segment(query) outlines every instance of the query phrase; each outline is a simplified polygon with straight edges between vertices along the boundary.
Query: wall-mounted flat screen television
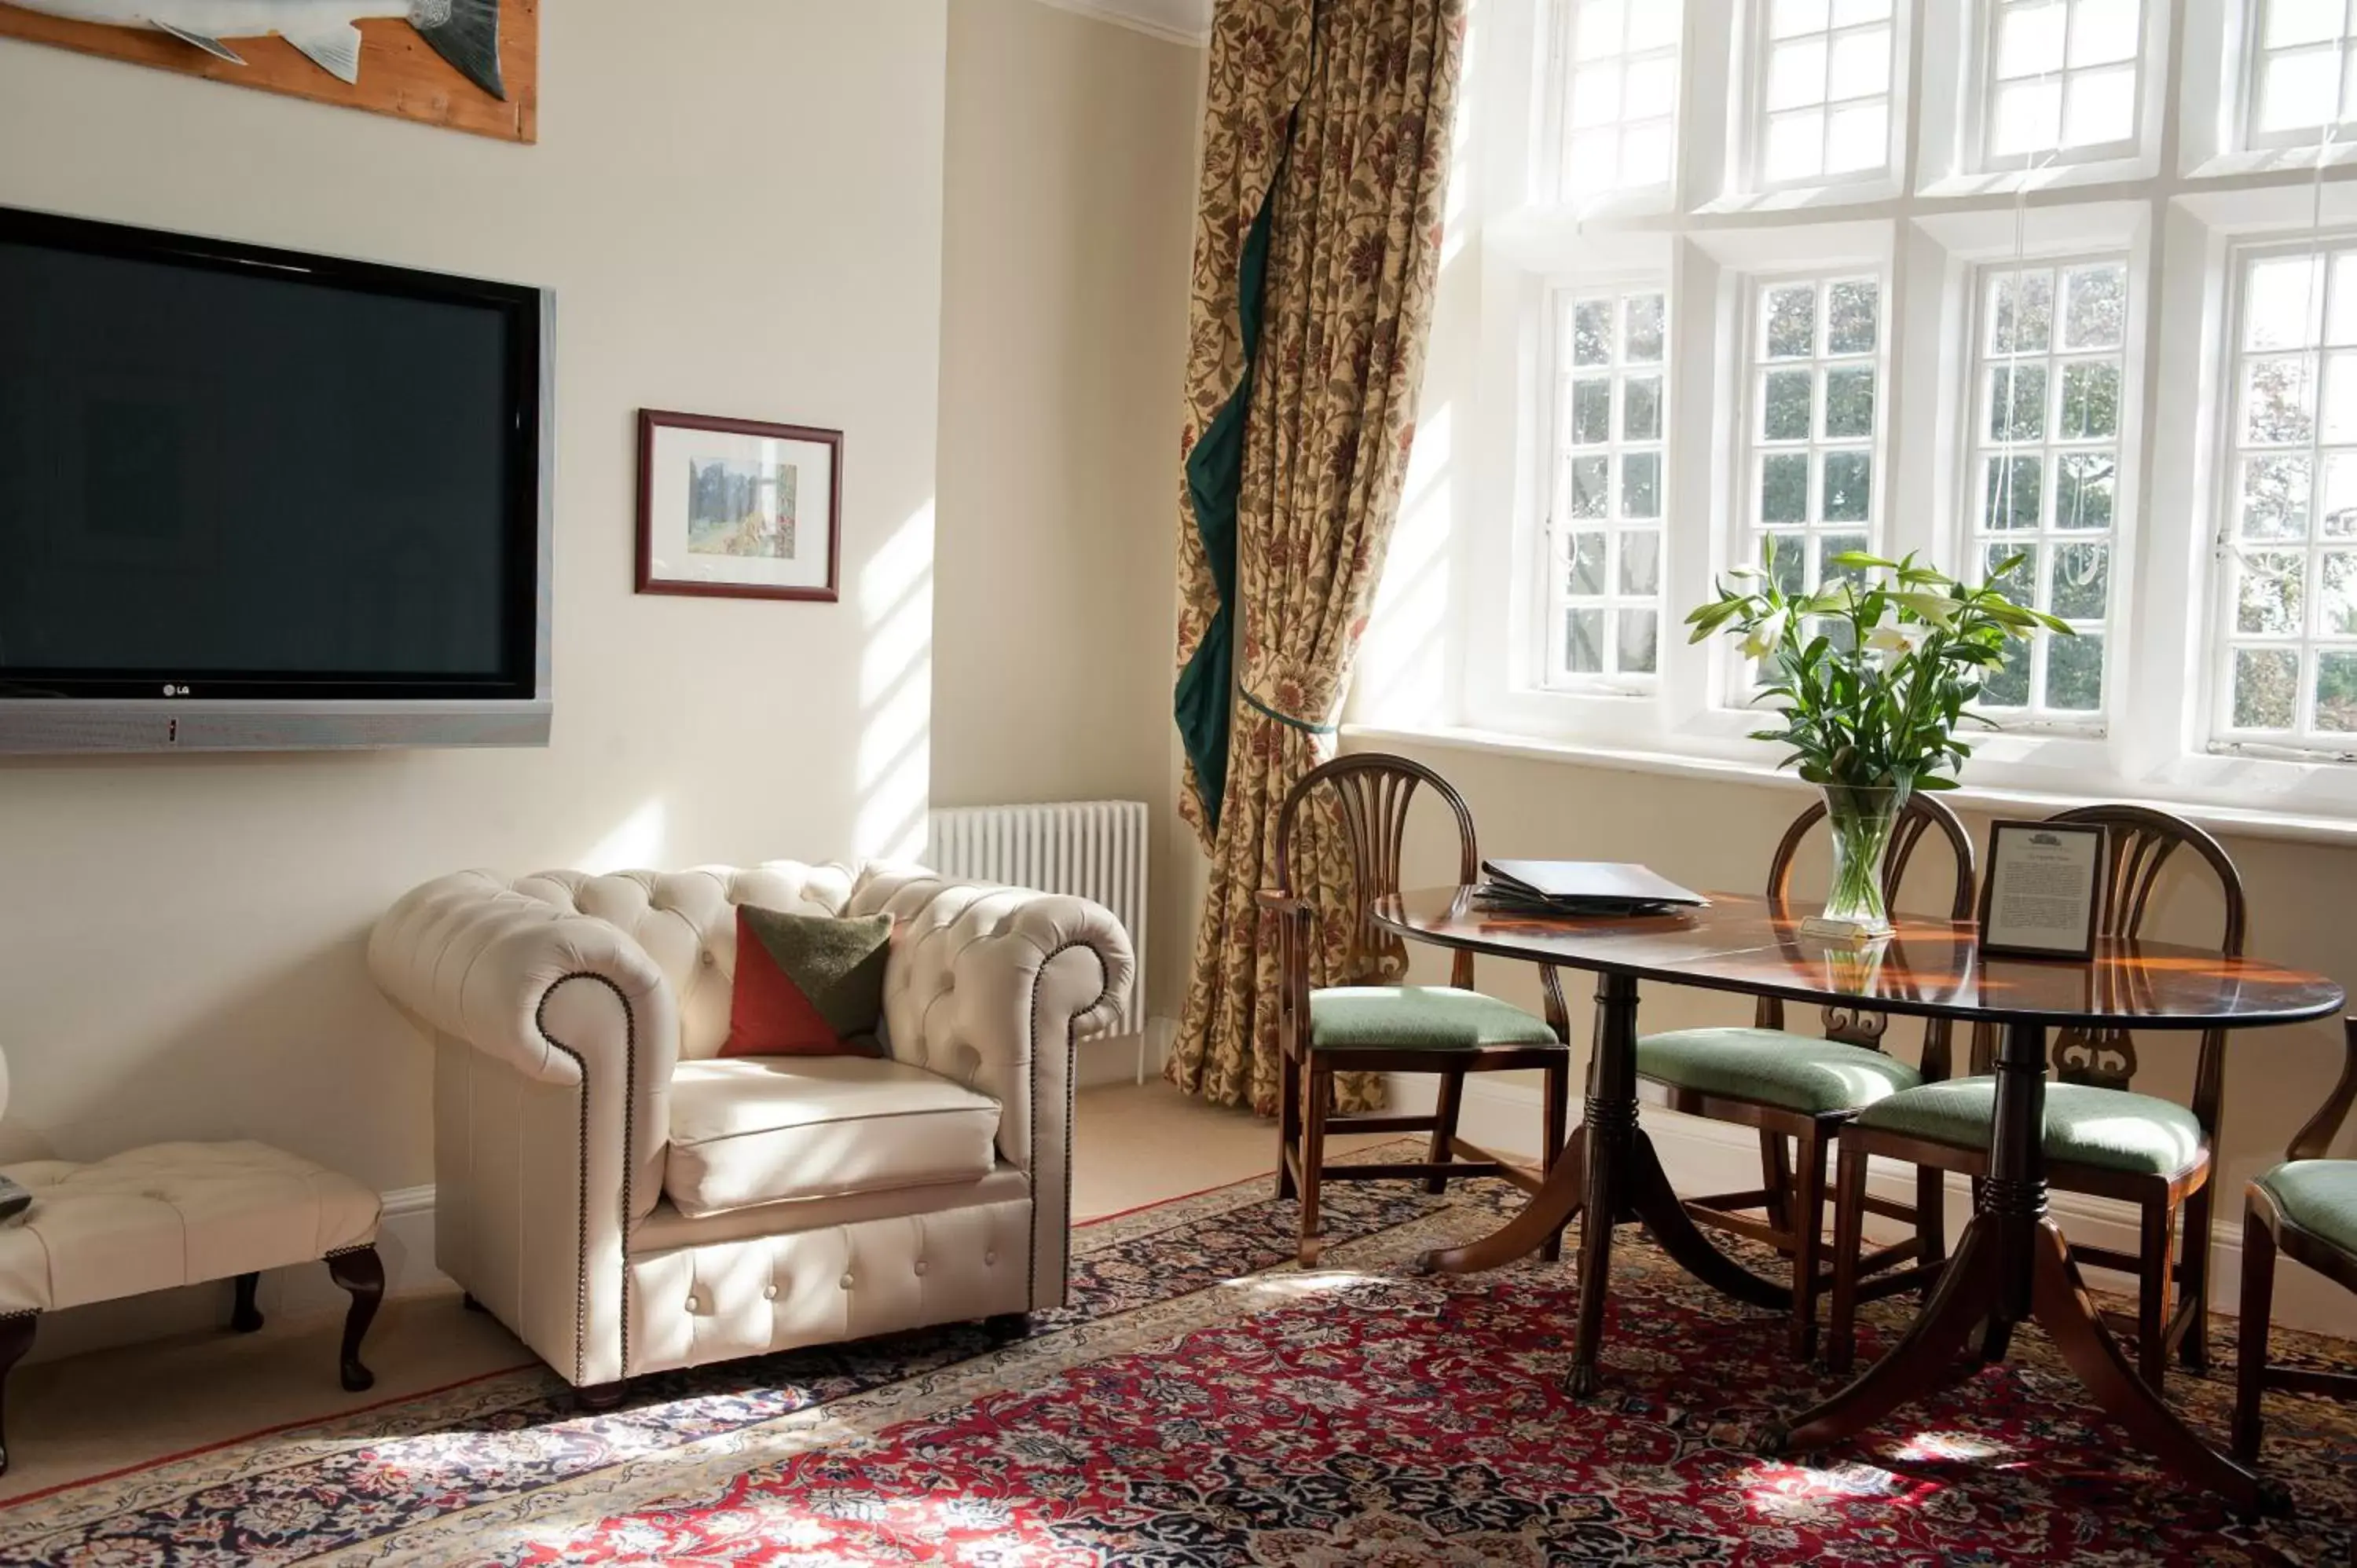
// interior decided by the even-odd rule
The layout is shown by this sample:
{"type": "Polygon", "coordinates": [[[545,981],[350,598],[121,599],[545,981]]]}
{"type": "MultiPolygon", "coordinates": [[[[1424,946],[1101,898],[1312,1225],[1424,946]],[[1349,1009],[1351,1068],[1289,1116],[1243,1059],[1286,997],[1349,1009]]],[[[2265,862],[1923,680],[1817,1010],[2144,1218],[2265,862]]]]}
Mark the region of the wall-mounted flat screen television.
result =
{"type": "Polygon", "coordinates": [[[0,753],[545,744],[549,722],[550,298],[541,290],[0,209],[0,753]]]}

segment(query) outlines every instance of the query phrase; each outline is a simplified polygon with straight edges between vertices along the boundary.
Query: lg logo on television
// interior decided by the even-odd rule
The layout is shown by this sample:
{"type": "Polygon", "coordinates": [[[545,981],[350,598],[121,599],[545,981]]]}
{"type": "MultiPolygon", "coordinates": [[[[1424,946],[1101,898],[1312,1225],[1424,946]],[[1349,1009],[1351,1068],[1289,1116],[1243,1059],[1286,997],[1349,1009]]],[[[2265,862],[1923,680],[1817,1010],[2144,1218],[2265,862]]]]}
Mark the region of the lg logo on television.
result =
{"type": "Polygon", "coordinates": [[[167,682],[162,687],[162,694],[167,697],[185,697],[191,694],[191,687],[187,684],[175,684],[167,682]]]}

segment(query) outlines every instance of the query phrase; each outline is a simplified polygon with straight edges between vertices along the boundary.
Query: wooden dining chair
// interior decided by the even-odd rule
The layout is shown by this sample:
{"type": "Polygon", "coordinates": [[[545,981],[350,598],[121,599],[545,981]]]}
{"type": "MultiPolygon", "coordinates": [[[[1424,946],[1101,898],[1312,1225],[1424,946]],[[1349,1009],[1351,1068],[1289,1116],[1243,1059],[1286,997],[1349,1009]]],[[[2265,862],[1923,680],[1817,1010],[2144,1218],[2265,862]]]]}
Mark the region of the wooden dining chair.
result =
{"type": "MultiPolygon", "coordinates": [[[[2138,1281],[2138,1310],[2132,1326],[2142,1377],[2158,1390],[2172,1349],[2193,1369],[2207,1368],[2206,1328],[2213,1151],[2222,1107],[2225,1028],[2202,1032],[2190,1106],[2130,1090],[2138,1064],[2133,1034],[2121,1029],[2062,1030],[2051,1045],[2057,1072],[2046,1098],[2044,1146],[2050,1188],[2127,1201],[2140,1210],[2140,1242],[2135,1253],[2073,1243],[2079,1262],[2133,1274],[2138,1281]]],[[[1906,1091],[1881,1101],[1844,1128],[1840,1136],[1834,1291],[1829,1359],[1837,1369],[1850,1364],[1858,1292],[1855,1286],[1867,1162],[1877,1155],[1985,1180],[1995,1101],[1988,1034],[1975,1039],[1973,1075],[1906,1091]]],[[[2136,805],[2097,805],[2059,812],[2048,820],[2106,828],[2101,937],[2129,941],[2140,935],[2162,871],[2180,849],[2189,849],[2213,872],[2222,896],[2223,923],[2218,946],[2228,956],[2244,953],[2247,923],[2246,896],[2233,862],[2212,834],[2171,813],[2136,805]]],[[[2002,1327],[1984,1353],[2001,1353],[2002,1327]]]]}
{"type": "MultiPolygon", "coordinates": [[[[1274,852],[1275,887],[1258,896],[1277,922],[1280,976],[1276,1019],[1280,1062],[1278,1198],[1300,1197],[1299,1255],[1304,1265],[1315,1264],[1320,1249],[1319,1190],[1326,1180],[1416,1178],[1439,1194],[1452,1177],[1497,1176],[1534,1193],[1565,1147],[1570,1069],[1566,1016],[1554,969],[1541,965],[1545,1019],[1475,991],[1472,955],[1456,952],[1449,987],[1405,985],[1406,944],[1375,926],[1369,910],[1373,900],[1400,892],[1407,810],[1420,788],[1428,787],[1453,817],[1459,843],[1458,885],[1477,883],[1480,862],[1471,814],[1458,793],[1438,774],[1407,757],[1357,753],[1320,765],[1294,786],[1279,811],[1274,852]],[[1467,1074],[1535,1069],[1544,1073],[1541,1165],[1534,1172],[1457,1137],[1467,1074]],[[1340,1115],[1333,1108],[1335,1076],[1354,1071],[1438,1074],[1437,1108],[1430,1114],[1340,1115]],[[1324,1151],[1329,1133],[1429,1132],[1428,1157],[1423,1162],[1328,1165],[1324,1151]],[[1304,840],[1315,858],[1324,832],[1338,832],[1349,868],[1348,908],[1318,908],[1315,871],[1297,891],[1294,851],[1304,840]],[[1338,918],[1348,935],[1339,960],[1321,961],[1320,918],[1338,918]]],[[[1549,1262],[1560,1257],[1560,1232],[1544,1249],[1549,1262]]]]}
{"type": "Polygon", "coordinates": [[[2267,1356],[2276,1253],[2280,1252],[2357,1293],[2357,1159],[2330,1159],[2331,1144],[2357,1100],[2357,1016],[2347,1019],[2344,1065],[2339,1082],[2326,1101],[2292,1141],[2285,1162],[2247,1187],[2236,1402],[2233,1428],[2233,1451],[2245,1465],[2256,1461],[2263,1438],[2263,1393],[2268,1388],[2357,1401],[2357,1374],[2268,1365],[2267,1356]]]}
{"type": "MultiPolygon", "coordinates": [[[[1823,1008],[1823,1036],[1787,1031],[1783,1001],[1760,997],[1752,1026],[1692,1028],[1643,1036],[1637,1043],[1638,1075],[1664,1088],[1672,1111],[1758,1129],[1761,1154],[1762,1187],[1684,1200],[1695,1222],[1772,1246],[1793,1263],[1791,1354],[1803,1360],[1814,1354],[1823,1262],[1827,1156],[1843,1125],[1878,1100],[1950,1073],[1952,1022],[1943,1018],[1926,1021],[1919,1067],[1889,1056],[1883,1047],[1889,1015],[1857,1008],[1823,1008]]],[[[1952,918],[1969,918],[1976,898],[1975,852],[1955,813],[1928,794],[1912,798],[1894,830],[1882,876],[1885,900],[1892,905],[1919,845],[1935,828],[1954,857],[1952,918]]],[[[1870,1197],[1870,1211],[1910,1221],[1914,1235],[1866,1260],[1872,1273],[1914,1259],[1936,1267],[1944,1251],[1940,1178],[1933,1171],[1919,1177],[1916,1204],[1870,1197]]],[[[1770,862],[1766,893],[1772,905],[1786,903],[1798,851],[1828,813],[1822,800],[1803,811],[1786,832],[1770,862]]],[[[1909,1287],[1912,1276],[1889,1276],[1863,1286],[1869,1299],[1909,1287]]]]}

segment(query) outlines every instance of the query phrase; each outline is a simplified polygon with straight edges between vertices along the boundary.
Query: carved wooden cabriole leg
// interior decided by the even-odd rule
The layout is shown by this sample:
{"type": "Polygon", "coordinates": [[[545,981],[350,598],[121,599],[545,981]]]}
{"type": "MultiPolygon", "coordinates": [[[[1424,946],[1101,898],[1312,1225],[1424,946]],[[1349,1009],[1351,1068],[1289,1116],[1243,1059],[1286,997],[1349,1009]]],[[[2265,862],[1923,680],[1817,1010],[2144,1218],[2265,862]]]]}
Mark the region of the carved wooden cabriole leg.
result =
{"type": "Polygon", "coordinates": [[[0,1318],[0,1476],[6,1473],[9,1464],[5,1431],[5,1399],[6,1380],[14,1367],[30,1348],[35,1339],[39,1313],[20,1313],[0,1318]]]}
{"type": "Polygon", "coordinates": [[[253,1333],[264,1326],[264,1318],[255,1306],[255,1295],[260,1276],[258,1273],[249,1273],[236,1276],[234,1302],[229,1327],[239,1333],[253,1333]]]}
{"type": "Polygon", "coordinates": [[[342,1337],[339,1366],[342,1385],[348,1391],[361,1391],[372,1386],[375,1378],[360,1359],[360,1348],[381,1303],[385,1283],[382,1262],[372,1244],[329,1254],[326,1260],[332,1280],[351,1296],[342,1337]]]}
{"type": "Polygon", "coordinates": [[[587,1413],[597,1413],[610,1411],[620,1405],[629,1394],[630,1383],[625,1380],[603,1384],[576,1387],[573,1391],[573,1401],[577,1411],[587,1413]]]}

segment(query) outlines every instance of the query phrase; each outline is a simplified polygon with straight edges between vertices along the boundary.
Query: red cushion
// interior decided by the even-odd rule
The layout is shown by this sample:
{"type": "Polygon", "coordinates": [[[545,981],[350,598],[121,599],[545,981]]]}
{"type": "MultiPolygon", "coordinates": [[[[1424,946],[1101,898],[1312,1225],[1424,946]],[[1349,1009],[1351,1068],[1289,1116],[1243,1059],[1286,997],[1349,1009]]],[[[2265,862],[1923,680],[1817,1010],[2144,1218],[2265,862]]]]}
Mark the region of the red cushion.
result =
{"type": "Polygon", "coordinates": [[[729,1036],[718,1054],[723,1057],[883,1055],[876,1035],[880,1010],[881,968],[892,927],[888,917],[852,921],[788,915],[740,907],[737,912],[737,942],[729,1036]]]}

